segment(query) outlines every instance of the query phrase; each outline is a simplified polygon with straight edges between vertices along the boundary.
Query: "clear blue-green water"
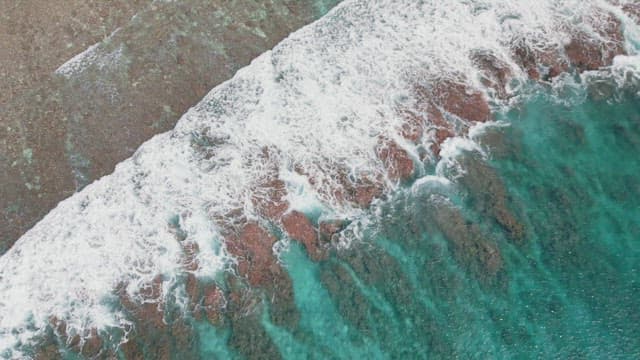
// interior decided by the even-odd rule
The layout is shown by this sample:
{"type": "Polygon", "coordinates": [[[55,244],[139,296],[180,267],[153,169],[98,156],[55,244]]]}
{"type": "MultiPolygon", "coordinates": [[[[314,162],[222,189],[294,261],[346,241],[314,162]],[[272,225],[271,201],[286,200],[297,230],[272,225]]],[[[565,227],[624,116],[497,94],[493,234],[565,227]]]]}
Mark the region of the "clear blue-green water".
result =
{"type": "MultiPolygon", "coordinates": [[[[480,141],[490,155],[480,178],[462,180],[454,191],[427,186],[401,194],[384,205],[375,227],[368,230],[361,244],[335,254],[328,260],[316,263],[308,259],[303,249],[294,243],[283,259],[294,285],[295,303],[301,317],[293,329],[279,328],[263,316],[260,325],[284,359],[490,358],[627,359],[640,357],[640,204],[640,99],[634,94],[622,94],[617,101],[576,99],[561,105],[543,90],[520,108],[503,116],[510,126],[488,130],[485,139],[480,141]],[[495,204],[504,205],[524,227],[524,236],[514,238],[493,217],[495,204]],[[502,266],[492,272],[477,259],[482,256],[475,246],[462,244],[493,243],[501,252],[502,266]],[[495,189],[504,186],[503,202],[490,200],[495,194],[476,189],[495,189]],[[498,186],[482,187],[488,179],[498,186]]],[[[223,332],[207,325],[198,328],[203,358],[243,357],[228,349],[223,332]]],[[[265,354],[243,351],[244,356],[260,358],[265,354]]],[[[473,161],[483,161],[469,153],[465,155],[473,161]]]]}

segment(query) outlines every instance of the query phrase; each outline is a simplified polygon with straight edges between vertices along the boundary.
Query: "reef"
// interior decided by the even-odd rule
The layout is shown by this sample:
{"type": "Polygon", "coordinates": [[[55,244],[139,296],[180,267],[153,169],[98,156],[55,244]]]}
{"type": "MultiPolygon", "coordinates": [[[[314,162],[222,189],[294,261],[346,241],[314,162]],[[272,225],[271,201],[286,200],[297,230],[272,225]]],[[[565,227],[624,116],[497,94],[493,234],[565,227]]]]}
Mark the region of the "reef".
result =
{"type": "Polygon", "coordinates": [[[318,7],[329,9],[339,1],[277,1],[261,4],[245,1],[226,3],[195,0],[161,2],[141,1],[114,1],[107,4],[61,1],[14,6],[2,14],[0,33],[6,34],[8,50],[0,55],[0,66],[5,67],[1,82],[8,90],[0,94],[0,139],[0,181],[3,185],[0,189],[0,253],[4,253],[14,242],[59,202],[93,181],[113,171],[116,164],[130,157],[141,144],[155,135],[172,129],[182,114],[199,101],[209,90],[226,80],[261,53],[271,48],[293,31],[321,16],[318,7]],[[20,61],[13,57],[17,51],[20,61]]]}
{"type": "MultiPolygon", "coordinates": [[[[488,51],[472,51],[467,58],[478,71],[478,80],[456,73],[445,76],[428,76],[418,71],[409,75],[408,101],[398,102],[393,110],[399,121],[396,133],[372,133],[371,161],[378,165],[379,173],[350,168],[336,159],[324,159],[325,163],[294,163],[275,146],[258,148],[247,161],[261,170],[243,194],[248,200],[223,214],[207,208],[206,218],[219,232],[224,253],[232,259],[222,276],[214,279],[200,275],[203,248],[175,223],[167,224],[180,249],[180,272],[175,279],[159,273],[149,284],[122,283],[115,289],[116,307],[127,315],[131,332],[116,339],[92,327],[81,334],[67,334],[64,322],[51,318],[49,332],[42,336],[37,356],[54,359],[59,348],[90,358],[123,356],[127,358],[171,358],[176,349],[190,349],[198,341],[194,324],[204,323],[217,329],[228,331],[227,344],[237,353],[248,358],[278,358],[282,355],[262,324],[266,319],[278,328],[295,330],[300,321],[291,277],[280,258],[282,246],[297,242],[318,269],[321,281],[341,315],[366,337],[373,332],[373,323],[384,321],[386,310],[408,320],[419,306],[411,291],[415,285],[401,268],[401,264],[378,244],[353,243],[349,246],[339,246],[339,240],[351,230],[351,218],[327,218],[295,208],[285,170],[303,178],[323,202],[363,216],[390,204],[384,202],[410,186],[418,174],[441,165],[462,196],[481,217],[490,219],[501,236],[493,237],[495,228],[482,225],[466,214],[444,193],[426,197],[418,212],[395,225],[416,234],[426,229],[443,237],[445,246],[432,250],[452,253],[455,264],[480,281],[481,286],[504,286],[504,257],[500,249],[503,244],[521,246],[526,243],[529,230],[518,214],[506,186],[481,150],[462,150],[454,159],[448,150],[453,141],[470,138],[470,129],[495,119],[494,106],[510,100],[514,95],[510,84],[522,73],[528,75],[526,80],[545,86],[564,74],[577,74],[610,66],[615,56],[625,54],[621,22],[611,14],[599,12],[583,22],[597,31],[596,38],[579,28],[563,29],[571,38],[561,46],[536,47],[524,42],[516,42],[509,48],[512,64],[488,51]],[[374,303],[363,294],[365,290],[377,291],[400,306],[386,308],[374,303]],[[186,301],[186,309],[180,307],[180,301],[186,301]],[[318,177],[318,168],[327,178],[318,177]]],[[[432,348],[454,352],[438,342],[432,334],[445,324],[442,319],[428,319],[410,326],[412,331],[422,332],[432,348]]],[[[217,148],[227,145],[227,139],[218,140],[194,136],[190,147],[205,160],[211,160],[217,148]]],[[[182,80],[193,83],[193,97],[200,96],[216,81],[195,72],[182,80]]],[[[95,178],[127,152],[108,160],[97,156],[106,149],[93,148],[90,164],[103,163],[87,178],[95,178]]],[[[128,79],[143,79],[149,76],[143,62],[131,62],[128,67],[128,79]]],[[[160,46],[166,42],[194,46],[188,38],[174,37],[159,31],[155,44],[160,46]]],[[[92,112],[83,113],[82,122],[95,125],[102,108],[97,105],[92,112]]],[[[500,151],[501,137],[478,139],[480,145],[500,151]]],[[[184,112],[190,103],[183,97],[169,106],[171,111],[184,112]]],[[[138,140],[155,133],[155,129],[142,128],[133,135],[138,140]]],[[[172,61],[181,66],[194,67],[190,59],[177,55],[172,61]]],[[[239,31],[226,33],[230,41],[243,41],[246,34],[239,31]]],[[[165,101],[178,90],[174,88],[157,96],[165,101]]],[[[425,270],[437,269],[435,262],[424,261],[425,270]]],[[[410,249],[426,245],[397,241],[410,249]]],[[[274,34],[269,41],[284,35],[271,24],[274,34]]],[[[155,125],[164,130],[174,124],[170,122],[155,125]]],[[[231,56],[245,58],[256,54],[246,49],[247,54],[231,56]]],[[[159,118],[156,109],[144,119],[159,118]]],[[[444,282],[457,286],[454,279],[435,279],[444,282]]],[[[259,48],[268,44],[268,40],[261,40],[259,48]]],[[[64,114],[65,109],[59,107],[56,114],[64,114]]],[[[635,7],[624,9],[634,15],[635,7]]],[[[33,153],[39,158],[44,148],[33,153]]],[[[182,78],[182,72],[168,73],[182,78]]],[[[91,142],[92,135],[81,138],[91,142]]],[[[130,113],[138,116],[141,108],[130,113]]]]}

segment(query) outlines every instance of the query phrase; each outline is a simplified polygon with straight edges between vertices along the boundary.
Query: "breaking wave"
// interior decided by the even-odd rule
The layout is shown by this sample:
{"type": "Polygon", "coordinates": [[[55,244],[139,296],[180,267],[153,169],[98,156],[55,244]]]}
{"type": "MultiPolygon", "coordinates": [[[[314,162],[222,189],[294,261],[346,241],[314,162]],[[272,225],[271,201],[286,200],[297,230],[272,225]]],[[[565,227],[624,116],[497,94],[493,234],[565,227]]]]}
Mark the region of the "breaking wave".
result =
{"type": "Polygon", "coordinates": [[[44,331],[54,318],[65,321],[68,334],[85,334],[87,329],[125,328],[131,321],[109,304],[116,288],[123,285],[131,298],[138,298],[140,290],[160,273],[169,279],[163,290],[164,297],[180,274],[192,271],[199,277],[209,277],[232,268],[235,261],[224,246],[224,228],[233,227],[238,218],[267,221],[258,204],[272,200],[262,186],[275,178],[284,181],[288,207],[305,212],[320,211],[324,217],[363,218],[368,209],[340,197],[345,184],[336,174],[343,174],[352,183],[364,178],[380,182],[384,192],[391,193],[402,185],[380,158],[378,150],[382,138],[395,142],[413,160],[417,178],[448,184],[441,171],[452,164],[457,149],[475,146],[467,130],[474,124],[451,114],[446,115],[462,130],[444,142],[438,157],[432,149],[437,136],[427,125],[419,141],[411,142],[401,135],[406,121],[401,109],[411,109],[430,121],[430,114],[420,109],[416,88],[450,82],[482,93],[495,112],[519,102],[520,91],[530,77],[512,50],[517,46],[537,50],[562,49],[577,30],[598,38],[597,28],[608,19],[593,14],[612,13],[621,21],[627,38],[626,55],[616,58],[612,72],[619,81],[637,81],[638,59],[634,49],[640,30],[620,8],[604,1],[542,0],[537,2],[500,0],[456,1],[363,0],[343,2],[322,19],[298,31],[239,71],[234,78],[213,89],[200,103],[185,114],[174,130],[149,139],[131,158],[119,164],[113,174],[100,179],[57,206],[0,259],[0,354],[20,358],[20,349],[44,331]],[[484,72],[471,55],[490,52],[512,75],[504,90],[509,96],[502,96],[483,80],[484,72]],[[198,244],[197,270],[185,268],[185,253],[179,239],[198,244]]]}

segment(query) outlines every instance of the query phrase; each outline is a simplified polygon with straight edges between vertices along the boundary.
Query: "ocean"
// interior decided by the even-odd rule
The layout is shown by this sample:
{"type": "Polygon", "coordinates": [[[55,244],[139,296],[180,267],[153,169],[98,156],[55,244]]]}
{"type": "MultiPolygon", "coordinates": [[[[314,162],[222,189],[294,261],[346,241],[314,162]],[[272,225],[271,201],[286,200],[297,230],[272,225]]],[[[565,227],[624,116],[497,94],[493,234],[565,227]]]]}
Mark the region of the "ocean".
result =
{"type": "Polygon", "coordinates": [[[392,359],[489,358],[628,359],[640,357],[640,162],[636,156],[640,148],[640,28],[627,11],[603,1],[518,1],[375,1],[344,1],[318,21],[298,31],[211,92],[183,116],[174,130],[154,137],[109,175],[62,202],[0,259],[0,357],[228,359],[392,359]],[[594,71],[586,61],[572,61],[560,75],[549,72],[556,64],[540,55],[567,48],[576,33],[613,43],[602,30],[614,17],[624,37],[624,53],[594,71]],[[416,138],[405,134],[408,112],[423,120],[416,138]],[[493,78],[474,60],[476,54],[491,54],[493,69],[493,78]],[[529,49],[539,77],[513,47],[529,49]],[[491,118],[484,119],[484,98],[491,118]]]}
{"type": "Polygon", "coordinates": [[[640,184],[637,156],[640,144],[640,105],[636,87],[616,94],[617,99],[595,100],[576,93],[560,102],[542,88],[519,109],[504,114],[505,126],[484,130],[493,137],[486,147],[488,169],[505,186],[509,207],[525,227],[526,235],[515,242],[487,213],[477,198],[491,194],[469,194],[463,186],[446,189],[430,182],[407,189],[382,206],[374,226],[365,232],[359,245],[338,253],[323,264],[313,264],[299,246],[292,246],[283,259],[292,279],[301,318],[299,326],[289,331],[264,323],[283,358],[471,358],[628,359],[640,356],[639,326],[640,184]],[[460,235],[437,224],[441,221],[457,222],[456,215],[464,217],[463,227],[477,226],[481,237],[496,244],[503,256],[503,267],[494,275],[468,261],[469,255],[453,243],[465,240],[452,238],[460,235]],[[440,221],[427,213],[440,210],[445,205],[461,215],[448,214],[440,221]],[[442,193],[450,199],[443,205],[442,193]]]}

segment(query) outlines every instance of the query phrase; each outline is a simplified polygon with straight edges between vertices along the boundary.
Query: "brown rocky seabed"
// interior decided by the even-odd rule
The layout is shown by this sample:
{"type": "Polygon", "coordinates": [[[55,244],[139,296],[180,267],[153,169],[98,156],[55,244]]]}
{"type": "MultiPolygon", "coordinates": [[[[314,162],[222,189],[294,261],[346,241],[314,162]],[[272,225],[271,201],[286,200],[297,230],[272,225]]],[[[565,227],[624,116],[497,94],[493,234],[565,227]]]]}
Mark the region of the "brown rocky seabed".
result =
{"type": "Polygon", "coordinates": [[[140,145],[154,135],[172,129],[180,116],[196,103],[212,88],[231,77],[235,72],[295,30],[322,15],[317,6],[333,7],[339,0],[313,1],[309,0],[229,1],[185,0],[166,2],[144,0],[130,1],[34,1],[18,2],[2,0],[0,19],[0,85],[3,90],[0,94],[0,184],[0,254],[7,250],[16,240],[59,202],[94,180],[112,172],[116,164],[131,156],[140,145]],[[66,67],[71,71],[54,72],[74,55],[94,44],[84,64],[66,67]]]}

